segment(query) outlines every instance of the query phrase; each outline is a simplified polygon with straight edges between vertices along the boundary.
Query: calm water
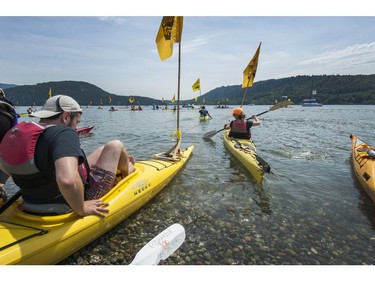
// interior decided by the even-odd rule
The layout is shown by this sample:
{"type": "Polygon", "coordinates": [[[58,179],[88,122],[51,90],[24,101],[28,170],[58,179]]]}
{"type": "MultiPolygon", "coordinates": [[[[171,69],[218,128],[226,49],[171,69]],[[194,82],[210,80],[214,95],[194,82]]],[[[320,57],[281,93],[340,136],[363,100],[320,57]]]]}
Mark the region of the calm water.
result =
{"type": "MultiPolygon", "coordinates": [[[[221,132],[208,141],[201,138],[208,131],[221,129],[225,123],[231,120],[230,109],[217,109],[207,106],[214,119],[207,122],[199,122],[197,110],[182,109],[180,113],[180,123],[183,147],[195,144],[193,156],[179,175],[147,205],[111,231],[63,262],[63,264],[128,264],[138,250],[154,236],[173,223],[181,223],[186,229],[187,239],[176,253],[162,264],[316,264],[373,264],[375,255],[375,206],[361,188],[354,175],[350,160],[351,152],[350,134],[354,133],[367,143],[375,144],[374,116],[375,106],[325,106],[318,108],[307,108],[296,105],[291,108],[279,109],[260,116],[261,126],[253,128],[253,138],[257,146],[259,155],[270,164],[272,173],[266,175],[262,184],[257,184],[244,167],[224,148],[221,132]]],[[[143,112],[133,112],[121,108],[116,112],[109,112],[107,108],[99,110],[94,107],[84,109],[81,125],[96,125],[91,134],[82,138],[82,145],[86,152],[90,152],[97,146],[111,139],[119,139],[124,142],[130,154],[140,160],[149,158],[152,154],[169,149],[173,144],[172,131],[176,129],[176,113],[169,110],[153,110],[147,106],[143,112]]],[[[247,116],[268,110],[270,106],[244,106],[247,116]]],[[[19,113],[24,112],[27,108],[18,108],[19,113]]]]}

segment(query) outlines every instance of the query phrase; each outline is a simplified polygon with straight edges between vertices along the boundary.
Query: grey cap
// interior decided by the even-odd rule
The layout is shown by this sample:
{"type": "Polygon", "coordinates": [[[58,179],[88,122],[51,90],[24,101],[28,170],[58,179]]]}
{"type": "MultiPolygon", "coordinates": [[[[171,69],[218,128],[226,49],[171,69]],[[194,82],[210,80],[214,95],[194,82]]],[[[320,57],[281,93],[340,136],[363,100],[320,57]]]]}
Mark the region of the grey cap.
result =
{"type": "Polygon", "coordinates": [[[82,109],[81,109],[79,104],[72,98],[68,96],[64,95],[57,95],[48,99],[45,103],[42,109],[42,110],[30,114],[30,116],[41,118],[48,118],[54,116],[63,112],[78,112],[82,113],[82,109]]]}

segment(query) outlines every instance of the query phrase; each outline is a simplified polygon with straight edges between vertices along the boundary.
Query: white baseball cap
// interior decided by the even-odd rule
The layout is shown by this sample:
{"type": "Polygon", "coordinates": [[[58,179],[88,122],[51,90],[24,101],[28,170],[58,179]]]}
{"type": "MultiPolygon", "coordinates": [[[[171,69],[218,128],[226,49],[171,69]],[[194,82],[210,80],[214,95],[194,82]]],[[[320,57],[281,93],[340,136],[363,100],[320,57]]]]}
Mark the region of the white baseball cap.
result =
{"type": "Polygon", "coordinates": [[[82,109],[81,109],[79,104],[72,98],[68,96],[64,95],[57,95],[48,99],[45,103],[42,109],[42,110],[30,114],[30,116],[41,118],[48,118],[54,116],[63,112],[78,112],[82,113],[82,109]]]}

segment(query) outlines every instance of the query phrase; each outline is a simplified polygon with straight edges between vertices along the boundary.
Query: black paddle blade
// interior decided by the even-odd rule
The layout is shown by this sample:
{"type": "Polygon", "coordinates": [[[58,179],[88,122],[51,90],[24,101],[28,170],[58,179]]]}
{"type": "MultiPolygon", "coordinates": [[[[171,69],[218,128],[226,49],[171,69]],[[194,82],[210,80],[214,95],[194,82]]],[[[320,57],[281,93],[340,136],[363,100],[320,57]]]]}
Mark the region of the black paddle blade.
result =
{"type": "Polygon", "coordinates": [[[221,131],[225,130],[224,129],[223,127],[223,129],[216,131],[210,131],[206,133],[203,135],[203,139],[209,139],[211,138],[221,131]]]}
{"type": "Polygon", "coordinates": [[[268,163],[259,156],[257,155],[255,155],[256,158],[259,163],[262,167],[262,170],[266,173],[270,173],[271,168],[270,167],[268,163]]]}

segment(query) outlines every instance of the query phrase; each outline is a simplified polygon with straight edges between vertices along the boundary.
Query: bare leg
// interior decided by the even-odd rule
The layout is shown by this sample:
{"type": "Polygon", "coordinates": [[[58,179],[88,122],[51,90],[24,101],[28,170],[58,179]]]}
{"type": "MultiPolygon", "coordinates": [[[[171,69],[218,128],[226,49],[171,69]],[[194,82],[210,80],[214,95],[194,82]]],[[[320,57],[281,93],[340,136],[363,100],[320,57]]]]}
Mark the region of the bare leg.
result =
{"type": "Polygon", "coordinates": [[[116,170],[119,169],[124,177],[133,171],[134,157],[129,157],[126,149],[121,141],[117,140],[112,140],[114,141],[110,141],[103,146],[98,148],[91,154],[87,158],[90,166],[96,165],[106,170],[116,173],[116,170]]]}

